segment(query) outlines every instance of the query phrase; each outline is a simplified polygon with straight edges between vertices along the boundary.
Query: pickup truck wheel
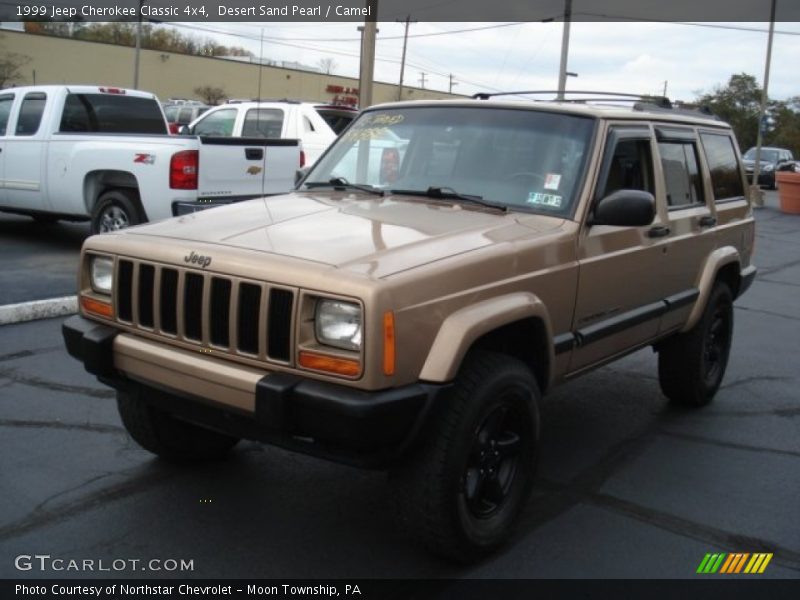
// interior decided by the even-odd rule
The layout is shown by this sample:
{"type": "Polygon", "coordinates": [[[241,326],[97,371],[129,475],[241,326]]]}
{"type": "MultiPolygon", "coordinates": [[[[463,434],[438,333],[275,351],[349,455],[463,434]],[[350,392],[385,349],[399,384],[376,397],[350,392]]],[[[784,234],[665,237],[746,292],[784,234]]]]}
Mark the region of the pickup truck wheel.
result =
{"type": "Polygon", "coordinates": [[[122,229],[143,222],[138,208],[139,200],[138,195],[135,191],[126,189],[115,189],[107,191],[100,195],[92,211],[91,230],[93,234],[105,233],[122,229]]]}
{"type": "Polygon", "coordinates": [[[146,390],[137,390],[128,392],[117,392],[118,409],[124,426],[132,438],[143,448],[166,460],[177,462],[212,460],[223,458],[239,439],[183,421],[160,409],[145,402],[140,396],[146,390]]]}
{"type": "Polygon", "coordinates": [[[733,329],[733,302],[731,290],[725,283],[717,282],[712,290],[702,317],[693,328],[666,341],[659,351],[658,369],[660,386],[663,392],[673,404],[689,407],[701,407],[711,402],[721,383],[726,369],[731,345],[733,329]]]}
{"type": "Polygon", "coordinates": [[[390,477],[395,489],[399,515],[406,529],[438,555],[461,562],[471,562],[493,551],[505,541],[515,520],[529,495],[533,478],[539,434],[539,389],[531,371],[521,362],[505,355],[480,352],[468,357],[448,397],[443,399],[432,419],[426,439],[419,451],[410,461],[391,472],[390,477]]]}

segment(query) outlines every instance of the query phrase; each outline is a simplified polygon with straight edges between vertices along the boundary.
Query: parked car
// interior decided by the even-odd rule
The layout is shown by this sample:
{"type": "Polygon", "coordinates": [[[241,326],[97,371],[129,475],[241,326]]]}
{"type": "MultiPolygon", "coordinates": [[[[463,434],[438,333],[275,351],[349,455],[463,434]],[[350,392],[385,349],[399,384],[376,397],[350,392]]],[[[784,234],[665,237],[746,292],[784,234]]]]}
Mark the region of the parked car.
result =
{"type": "Polygon", "coordinates": [[[338,106],[321,105],[307,102],[284,101],[264,102],[245,102],[235,101],[211,109],[191,123],[183,132],[192,135],[209,135],[227,137],[261,137],[269,139],[297,138],[301,140],[305,166],[310,166],[317,160],[342,130],[357,113],[354,109],[338,106]]]}
{"type": "Polygon", "coordinates": [[[211,108],[211,106],[200,103],[181,103],[179,104],[164,104],[164,111],[168,124],[170,134],[178,134],[181,126],[188,125],[211,108]]]}
{"type": "Polygon", "coordinates": [[[223,203],[287,191],[293,187],[295,172],[300,165],[300,149],[298,140],[243,139],[237,140],[170,136],[161,106],[153,94],[122,88],[63,85],[13,88],[0,91],[0,211],[29,215],[40,221],[71,220],[91,220],[91,230],[96,234],[223,203]]]}
{"type": "Polygon", "coordinates": [[[541,396],[556,386],[649,345],[658,352],[658,382],[672,404],[697,409],[710,403],[721,387],[733,341],[734,301],[753,283],[754,220],[736,140],[729,125],[701,113],[651,106],[624,107],[466,99],[395,103],[367,108],[312,168],[295,192],[88,239],[83,246],[79,285],[81,313],[62,325],[67,350],[104,383],[116,388],[120,418],[134,440],[158,456],[178,462],[222,458],[242,437],[349,464],[388,470],[402,527],[437,553],[462,562],[481,558],[508,539],[531,491],[543,421],[540,417],[541,396]]]}
{"type": "MultiPolygon", "coordinates": [[[[785,163],[793,160],[793,155],[791,151],[787,149],[774,147],[762,147],[760,158],[760,170],[758,182],[759,186],[764,186],[770,189],[775,189],[775,172],[785,163]]],[[[755,168],[756,154],[756,148],[752,147],[743,156],[743,162],[748,179],[752,183],[755,168]]]]}

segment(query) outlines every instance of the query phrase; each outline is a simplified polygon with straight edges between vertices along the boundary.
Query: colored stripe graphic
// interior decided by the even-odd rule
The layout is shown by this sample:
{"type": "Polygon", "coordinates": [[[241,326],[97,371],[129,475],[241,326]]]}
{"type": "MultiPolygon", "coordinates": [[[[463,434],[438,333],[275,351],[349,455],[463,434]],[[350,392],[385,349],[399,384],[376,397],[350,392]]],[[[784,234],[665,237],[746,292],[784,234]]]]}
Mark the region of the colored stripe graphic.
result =
{"type": "Polygon", "coordinates": [[[764,572],[767,566],[773,557],[773,553],[707,553],[696,570],[697,574],[760,574],[764,572]]]}

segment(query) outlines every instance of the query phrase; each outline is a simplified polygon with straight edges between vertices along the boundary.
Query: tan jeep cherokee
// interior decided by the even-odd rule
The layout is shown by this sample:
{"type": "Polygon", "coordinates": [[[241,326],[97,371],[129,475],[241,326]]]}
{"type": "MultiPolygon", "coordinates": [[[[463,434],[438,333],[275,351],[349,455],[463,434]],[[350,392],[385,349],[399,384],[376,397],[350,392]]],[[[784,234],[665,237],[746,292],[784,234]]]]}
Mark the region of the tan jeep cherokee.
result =
{"type": "Polygon", "coordinates": [[[461,560],[474,559],[497,547],[507,536],[530,491],[539,437],[539,409],[543,393],[559,383],[648,345],[657,349],[660,388],[673,403],[698,407],[709,402],[720,386],[728,360],[733,328],[732,302],[753,282],[754,225],[738,148],[729,126],[707,115],[647,105],[632,107],[474,99],[380,105],[363,111],[290,194],[252,200],[88,239],[83,246],[79,291],[81,314],[64,322],[67,350],[116,391],[121,418],[130,435],[143,447],[168,460],[211,459],[222,456],[242,437],[338,461],[389,470],[403,518],[433,551],[461,560]]]}

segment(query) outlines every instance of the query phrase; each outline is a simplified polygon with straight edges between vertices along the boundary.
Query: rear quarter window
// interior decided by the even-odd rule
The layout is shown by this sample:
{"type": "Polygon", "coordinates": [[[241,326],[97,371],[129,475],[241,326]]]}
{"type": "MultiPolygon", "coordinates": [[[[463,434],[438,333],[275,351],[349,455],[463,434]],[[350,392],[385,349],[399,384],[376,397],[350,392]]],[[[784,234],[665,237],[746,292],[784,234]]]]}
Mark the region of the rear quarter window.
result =
{"type": "Polygon", "coordinates": [[[122,95],[100,94],[69,94],[66,99],[59,130],[65,133],[87,132],[92,133],[151,134],[167,134],[167,128],[158,103],[155,99],[122,95]]]}
{"type": "Polygon", "coordinates": [[[733,141],[729,135],[704,132],[700,134],[703,148],[711,177],[714,201],[718,201],[744,197],[744,191],[739,164],[733,141]]]}

